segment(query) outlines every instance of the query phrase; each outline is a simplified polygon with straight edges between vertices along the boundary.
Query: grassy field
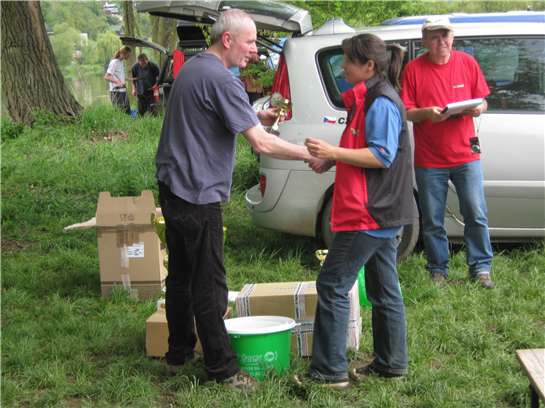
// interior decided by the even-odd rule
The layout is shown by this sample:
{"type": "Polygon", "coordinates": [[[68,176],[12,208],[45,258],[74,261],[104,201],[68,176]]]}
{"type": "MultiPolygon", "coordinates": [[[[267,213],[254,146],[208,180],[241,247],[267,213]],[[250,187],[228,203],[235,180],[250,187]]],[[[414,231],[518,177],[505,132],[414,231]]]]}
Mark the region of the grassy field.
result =
{"type": "MultiPolygon", "coordinates": [[[[133,120],[106,107],[91,108],[75,123],[59,124],[44,114],[32,129],[2,123],[2,407],[36,406],[237,407],[529,407],[528,383],[515,358],[515,349],[545,347],[545,251],[542,244],[497,250],[493,268],[497,288],[486,292],[468,282],[463,250],[454,253],[451,268],[452,284],[439,288],[429,282],[422,254],[417,252],[400,266],[400,278],[407,308],[409,334],[410,376],[395,382],[374,378],[343,394],[312,387],[302,395],[292,388],[287,376],[267,378],[257,393],[247,397],[224,389],[221,385],[205,382],[201,363],[188,366],[181,375],[169,376],[161,361],[145,357],[145,321],[155,308],[155,301],[136,301],[118,291],[109,299],[101,299],[95,231],[63,233],[62,227],[93,217],[99,191],[110,191],[114,195],[135,195],[145,188],[156,192],[153,160],[161,125],[159,118],[133,120]]],[[[311,240],[254,228],[244,207],[243,190],[255,183],[257,166],[245,142],[240,140],[232,201],[225,206],[225,223],[228,228],[226,254],[229,288],[237,291],[246,282],[313,280],[320,268],[313,254],[319,245],[311,240]]],[[[357,357],[368,358],[371,351],[370,312],[364,311],[363,341],[357,357]]],[[[292,372],[303,372],[309,361],[294,359],[292,372]]]]}

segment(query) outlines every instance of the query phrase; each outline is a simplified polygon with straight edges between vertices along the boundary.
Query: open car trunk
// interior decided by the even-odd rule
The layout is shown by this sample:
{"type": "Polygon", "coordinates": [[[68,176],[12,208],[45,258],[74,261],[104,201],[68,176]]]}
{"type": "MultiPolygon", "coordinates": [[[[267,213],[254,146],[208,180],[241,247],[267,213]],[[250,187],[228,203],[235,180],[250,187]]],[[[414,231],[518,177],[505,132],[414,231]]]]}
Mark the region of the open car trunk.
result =
{"type": "Polygon", "coordinates": [[[295,6],[270,0],[254,1],[196,1],[153,0],[155,1],[136,1],[136,11],[149,13],[153,15],[174,18],[204,24],[213,24],[221,12],[231,8],[235,8],[243,10],[249,14],[255,22],[258,29],[280,32],[287,32],[297,35],[302,35],[312,30],[311,16],[308,11],[295,6]]]}

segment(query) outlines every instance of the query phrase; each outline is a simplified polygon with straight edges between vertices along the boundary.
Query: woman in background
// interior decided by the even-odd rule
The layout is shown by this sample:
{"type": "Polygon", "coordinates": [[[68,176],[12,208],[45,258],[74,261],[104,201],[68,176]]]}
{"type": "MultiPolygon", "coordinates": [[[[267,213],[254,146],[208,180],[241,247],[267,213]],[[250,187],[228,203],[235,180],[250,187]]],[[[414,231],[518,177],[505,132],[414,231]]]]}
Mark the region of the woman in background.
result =
{"type": "Polygon", "coordinates": [[[131,48],[125,45],[116,52],[109,64],[104,78],[109,84],[110,98],[113,106],[117,107],[126,113],[130,115],[130,106],[127,93],[125,74],[125,69],[123,61],[128,59],[131,54],[131,48]]]}

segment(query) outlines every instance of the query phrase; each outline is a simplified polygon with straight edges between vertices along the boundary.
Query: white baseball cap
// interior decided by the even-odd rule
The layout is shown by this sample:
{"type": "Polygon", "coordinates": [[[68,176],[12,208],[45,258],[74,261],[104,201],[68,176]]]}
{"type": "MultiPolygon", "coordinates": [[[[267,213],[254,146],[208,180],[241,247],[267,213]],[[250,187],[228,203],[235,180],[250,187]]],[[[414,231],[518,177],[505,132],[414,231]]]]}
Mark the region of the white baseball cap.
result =
{"type": "Polygon", "coordinates": [[[422,26],[422,31],[432,31],[442,29],[452,31],[453,28],[448,17],[443,15],[438,15],[434,16],[427,17],[422,26]]]}

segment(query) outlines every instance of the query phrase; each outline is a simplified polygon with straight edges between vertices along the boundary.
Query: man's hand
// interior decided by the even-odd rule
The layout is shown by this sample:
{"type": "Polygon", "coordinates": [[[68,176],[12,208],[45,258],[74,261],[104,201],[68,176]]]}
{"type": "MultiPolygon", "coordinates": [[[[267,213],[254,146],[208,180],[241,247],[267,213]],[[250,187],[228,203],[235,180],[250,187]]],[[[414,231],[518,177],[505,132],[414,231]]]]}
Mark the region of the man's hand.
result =
{"type": "Polygon", "coordinates": [[[319,174],[323,173],[327,171],[334,165],[335,165],[335,162],[331,160],[321,159],[313,157],[312,159],[306,161],[310,168],[315,172],[319,174]]]}
{"type": "Polygon", "coordinates": [[[444,115],[442,112],[442,109],[436,106],[434,106],[429,108],[429,119],[434,123],[442,122],[448,118],[448,115],[444,115]]]}
{"type": "Polygon", "coordinates": [[[132,96],[136,96],[136,91],[134,87],[131,92],[132,96]]]}
{"type": "Polygon", "coordinates": [[[278,116],[278,108],[276,107],[274,108],[269,108],[266,110],[259,111],[257,114],[258,118],[264,126],[271,126],[275,121],[278,116]]]}
{"type": "Polygon", "coordinates": [[[336,147],[320,139],[309,138],[305,140],[305,145],[311,155],[317,158],[336,161],[336,147]]]}
{"type": "Polygon", "coordinates": [[[487,103],[485,100],[483,103],[472,109],[467,110],[462,113],[465,114],[470,115],[474,117],[478,117],[487,110],[487,103]]]}

